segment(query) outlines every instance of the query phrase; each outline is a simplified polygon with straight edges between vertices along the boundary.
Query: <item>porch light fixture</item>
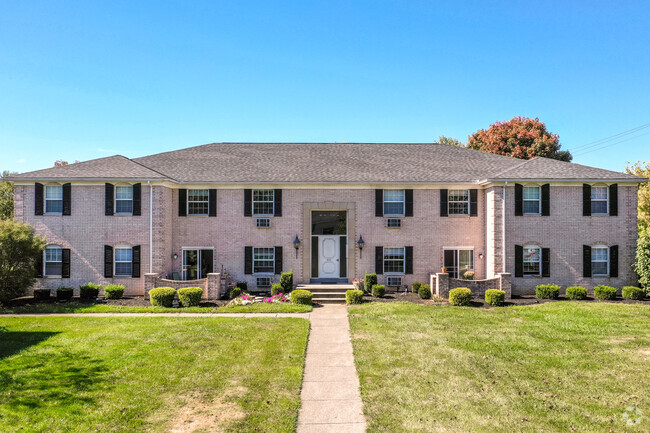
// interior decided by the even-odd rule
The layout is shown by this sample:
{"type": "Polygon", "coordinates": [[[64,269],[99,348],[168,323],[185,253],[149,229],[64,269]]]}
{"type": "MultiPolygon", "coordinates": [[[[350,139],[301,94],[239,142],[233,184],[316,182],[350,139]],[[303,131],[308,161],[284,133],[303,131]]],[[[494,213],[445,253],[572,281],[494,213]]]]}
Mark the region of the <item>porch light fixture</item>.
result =
{"type": "Polygon", "coordinates": [[[172,257],[174,260],[178,259],[178,255],[177,253],[173,253],[172,256],[172,257]]]}
{"type": "Polygon", "coordinates": [[[358,241],[357,242],[358,247],[360,251],[360,258],[362,258],[362,251],[365,243],[361,235],[358,241]]]}
{"type": "Polygon", "coordinates": [[[298,252],[301,242],[298,237],[297,234],[293,242],[294,247],[296,251],[296,260],[298,257],[298,252]]]}

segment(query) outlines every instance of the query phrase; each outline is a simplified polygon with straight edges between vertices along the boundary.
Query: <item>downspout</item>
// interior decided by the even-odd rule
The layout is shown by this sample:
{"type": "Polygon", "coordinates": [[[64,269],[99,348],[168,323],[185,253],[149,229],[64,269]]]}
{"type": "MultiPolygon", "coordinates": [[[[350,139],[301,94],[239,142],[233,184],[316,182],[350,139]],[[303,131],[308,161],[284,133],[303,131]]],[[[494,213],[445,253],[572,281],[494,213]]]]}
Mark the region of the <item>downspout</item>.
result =
{"type": "Polygon", "coordinates": [[[506,256],[507,258],[506,249],[506,193],[507,189],[508,181],[505,181],[505,184],[503,192],[503,197],[502,204],[503,202],[502,217],[502,247],[503,261],[502,265],[503,269],[502,272],[506,274],[506,256]]]}
{"type": "Polygon", "coordinates": [[[149,273],[153,273],[153,262],[152,258],[153,254],[153,237],[152,233],[153,221],[153,186],[151,185],[151,181],[147,181],[149,188],[150,201],[149,206],[149,273]]]}

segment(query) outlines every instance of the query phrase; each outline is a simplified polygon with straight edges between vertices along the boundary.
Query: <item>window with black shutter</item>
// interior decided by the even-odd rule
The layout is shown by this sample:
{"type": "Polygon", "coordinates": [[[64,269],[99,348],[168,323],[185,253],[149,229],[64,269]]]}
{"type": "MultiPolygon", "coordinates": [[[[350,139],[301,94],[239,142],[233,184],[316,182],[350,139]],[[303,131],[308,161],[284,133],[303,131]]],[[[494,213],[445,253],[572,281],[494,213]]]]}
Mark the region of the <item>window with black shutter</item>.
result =
{"type": "Polygon", "coordinates": [[[375,192],[375,216],[378,217],[383,217],[384,213],[383,208],[383,189],[376,189],[375,192]]]}
{"type": "MultiPolygon", "coordinates": [[[[34,193],[35,199],[35,215],[44,215],[44,189],[43,185],[39,183],[35,183],[35,195],[34,193]]],[[[42,269],[41,272],[42,275],[42,269]]]]}
{"type": "Polygon", "coordinates": [[[592,277],[591,260],[592,253],[591,251],[591,247],[588,245],[583,245],[583,277],[592,277]]]}
{"type": "Polygon", "coordinates": [[[71,183],[67,183],[62,185],[63,199],[63,204],[62,215],[66,216],[70,216],[71,214],[71,183]]]}
{"type": "Polygon", "coordinates": [[[105,244],[104,249],[104,278],[113,278],[113,247],[105,244]]]}
{"type": "Polygon", "coordinates": [[[179,194],[179,199],[178,206],[179,204],[178,213],[179,217],[183,217],[187,216],[187,189],[180,189],[178,190],[179,194]]]}
{"type": "Polygon", "coordinates": [[[375,273],[379,275],[379,274],[383,274],[383,266],[384,256],[383,247],[381,246],[376,246],[375,249],[375,273]]]}
{"type": "Polygon", "coordinates": [[[282,189],[275,189],[274,192],[274,211],[273,215],[276,217],[281,217],[282,215],[282,189]]]}
{"type": "Polygon", "coordinates": [[[515,216],[523,216],[523,185],[519,184],[515,184],[514,187],[515,197],[514,201],[515,207],[515,216]]]}
{"type": "Polygon", "coordinates": [[[618,191],[617,184],[613,184],[609,186],[609,215],[612,216],[617,216],[618,214],[618,191]]]}
{"type": "Polygon", "coordinates": [[[413,274],[413,247],[411,246],[406,246],[405,249],[405,274],[413,274]]]}
{"type": "Polygon", "coordinates": [[[447,217],[448,215],[448,190],[446,189],[441,189],[440,192],[440,216],[443,217],[447,217]]]}
{"type": "Polygon", "coordinates": [[[515,277],[522,277],[524,276],[523,267],[523,246],[519,245],[515,245],[515,277]]]}
{"type": "Polygon", "coordinates": [[[131,278],[140,278],[141,272],[141,245],[137,245],[132,247],[132,269],[131,278]]]}
{"type": "Polygon", "coordinates": [[[610,260],[609,267],[609,276],[612,277],[618,277],[618,245],[614,245],[609,248],[609,262],[610,260]]]}
{"type": "Polygon", "coordinates": [[[253,273],[253,247],[251,246],[246,246],[245,249],[245,269],[244,273],[248,275],[253,273]]]}
{"type": "Polygon", "coordinates": [[[583,216],[591,216],[591,185],[585,184],[583,184],[583,216]]]}
{"type": "Polygon", "coordinates": [[[114,185],[109,183],[105,183],[105,215],[110,216],[114,215],[114,185]]]}
{"type": "Polygon", "coordinates": [[[413,215],[413,189],[406,189],[405,192],[405,212],[404,216],[407,217],[412,217],[413,215]]]}
{"type": "Polygon", "coordinates": [[[71,272],[71,263],[70,265],[71,257],[71,250],[67,248],[63,248],[62,250],[61,248],[62,265],[61,270],[61,277],[64,278],[70,278],[71,272]]]}
{"type": "Polygon", "coordinates": [[[478,209],[477,200],[478,190],[476,189],[471,189],[469,190],[470,200],[470,211],[469,215],[474,217],[477,216],[478,209]]]}
{"type": "MultiPolygon", "coordinates": [[[[140,182],[132,185],[133,191],[133,202],[132,207],[133,205],[132,215],[137,216],[141,216],[141,186],[140,182]]],[[[150,191],[150,195],[151,193],[151,188],[150,191]]]]}
{"type": "Polygon", "coordinates": [[[217,190],[215,189],[210,189],[209,192],[209,208],[208,215],[211,217],[216,217],[217,215],[217,190]]]}
{"type": "Polygon", "coordinates": [[[550,277],[550,249],[548,248],[542,248],[542,277],[550,277]]]}
{"type": "Polygon", "coordinates": [[[252,189],[245,189],[244,192],[244,216],[247,217],[251,217],[253,213],[252,210],[252,189]]]}
{"type": "Polygon", "coordinates": [[[550,184],[545,184],[541,186],[541,206],[542,210],[541,212],[542,216],[550,216],[550,184]]]}
{"type": "Polygon", "coordinates": [[[283,247],[281,246],[276,246],[275,249],[275,258],[274,256],[275,262],[275,270],[274,274],[278,275],[282,273],[283,271],[283,247]]]}

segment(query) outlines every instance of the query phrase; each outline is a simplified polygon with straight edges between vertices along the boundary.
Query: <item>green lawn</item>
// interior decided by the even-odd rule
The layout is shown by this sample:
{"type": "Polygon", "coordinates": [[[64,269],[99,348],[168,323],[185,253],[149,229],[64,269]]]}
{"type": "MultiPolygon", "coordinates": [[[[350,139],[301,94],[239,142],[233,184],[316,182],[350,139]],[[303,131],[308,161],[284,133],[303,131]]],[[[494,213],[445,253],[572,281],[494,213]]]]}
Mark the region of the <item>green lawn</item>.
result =
{"type": "Polygon", "coordinates": [[[126,432],[213,431],[215,425],[227,432],[257,431],[274,432],[293,432],[296,424],[309,323],[306,319],[249,318],[105,317],[76,317],[0,318],[0,432],[126,432]]]}
{"type": "Polygon", "coordinates": [[[649,306],[608,303],[555,302],[538,305],[488,309],[425,306],[403,303],[374,303],[349,307],[356,366],[361,378],[361,392],[370,432],[557,432],[561,431],[610,432],[633,432],[650,431],[650,310],[649,306]],[[626,425],[623,415],[628,407],[638,407],[643,413],[640,424],[632,426],[626,425]]]}
{"type": "Polygon", "coordinates": [[[256,304],[242,305],[237,305],[220,307],[217,312],[221,313],[294,313],[312,312],[313,306],[287,303],[254,303],[256,304]]]}
{"type": "Polygon", "coordinates": [[[312,311],[312,306],[298,305],[287,303],[257,303],[244,306],[202,307],[172,308],[145,306],[124,306],[100,304],[94,304],[75,302],[68,303],[42,303],[8,308],[4,309],[0,308],[0,314],[28,314],[51,313],[181,313],[229,313],[233,312],[238,313],[254,313],[258,312],[269,313],[281,313],[308,312],[312,311]]]}

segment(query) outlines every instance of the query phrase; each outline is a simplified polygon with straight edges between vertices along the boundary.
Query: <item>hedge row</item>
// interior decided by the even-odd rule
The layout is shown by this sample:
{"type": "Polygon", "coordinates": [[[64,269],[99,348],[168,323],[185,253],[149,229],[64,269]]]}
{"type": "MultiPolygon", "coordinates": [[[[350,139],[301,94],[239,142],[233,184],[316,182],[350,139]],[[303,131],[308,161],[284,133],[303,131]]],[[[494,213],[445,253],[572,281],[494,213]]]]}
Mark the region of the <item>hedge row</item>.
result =
{"type": "MultiPolygon", "coordinates": [[[[560,290],[560,286],[555,284],[545,284],[536,286],[536,297],[540,299],[558,299],[560,290]]],[[[603,300],[615,300],[618,292],[618,288],[604,285],[599,285],[594,287],[594,294],[595,298],[603,300]]],[[[643,300],[645,296],[644,290],[640,288],[632,286],[624,286],[621,291],[623,299],[639,300],[643,300]]],[[[587,298],[587,289],[579,286],[572,286],[566,288],[565,294],[566,298],[574,300],[583,300],[587,298]]]]}

